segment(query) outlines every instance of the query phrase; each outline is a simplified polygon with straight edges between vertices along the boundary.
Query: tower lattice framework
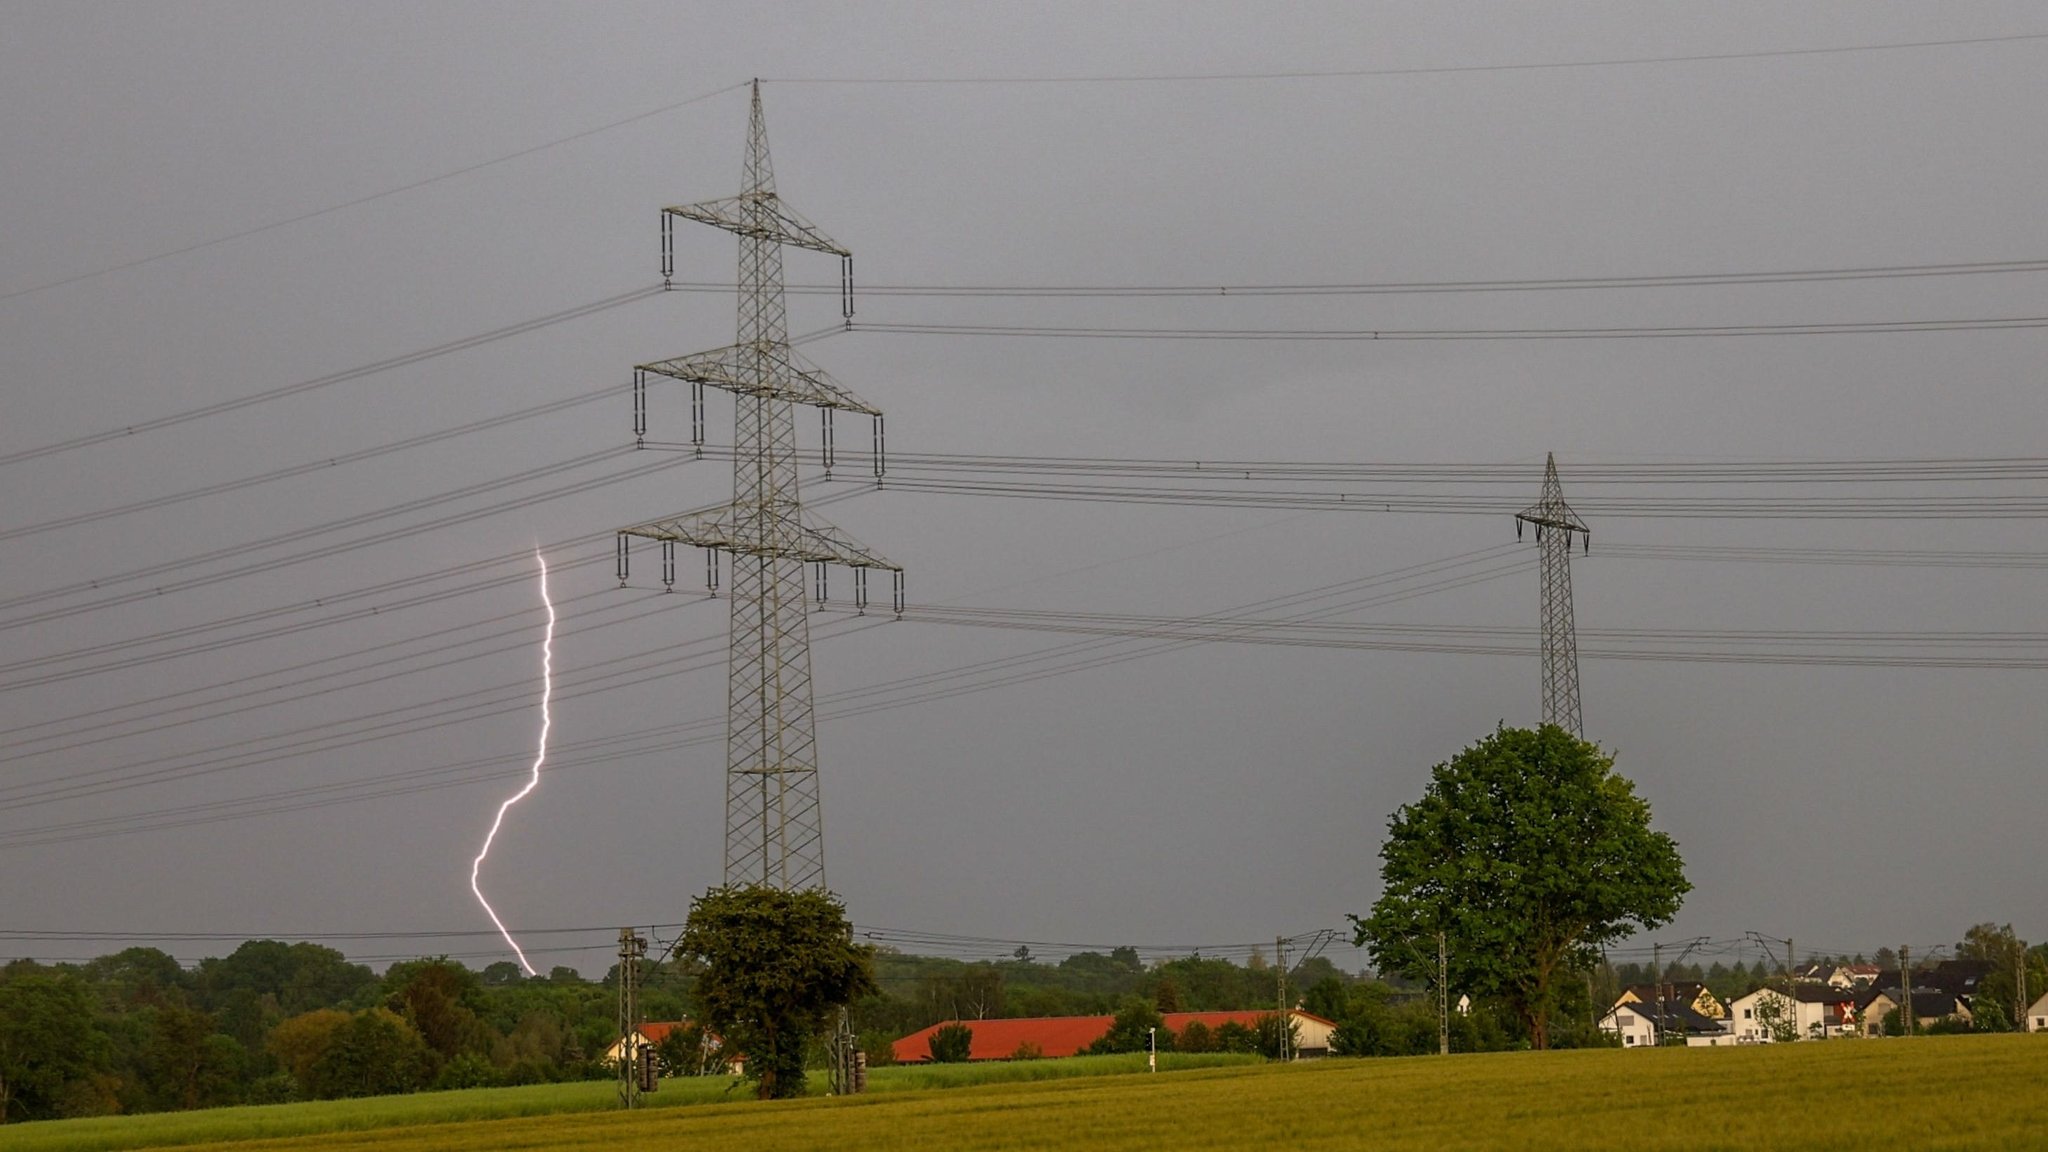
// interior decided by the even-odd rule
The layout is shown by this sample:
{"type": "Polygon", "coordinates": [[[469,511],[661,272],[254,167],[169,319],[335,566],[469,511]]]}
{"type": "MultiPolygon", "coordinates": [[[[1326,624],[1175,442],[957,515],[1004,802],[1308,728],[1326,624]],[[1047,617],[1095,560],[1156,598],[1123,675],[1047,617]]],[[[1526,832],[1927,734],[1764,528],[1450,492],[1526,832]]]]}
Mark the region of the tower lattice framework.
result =
{"type": "Polygon", "coordinates": [[[1553,454],[1547,454],[1543,484],[1538,502],[1516,515],[1518,538],[1523,523],[1533,525],[1540,552],[1542,697],[1541,719],[1583,738],[1583,727],[1570,565],[1573,534],[1589,549],[1590,530],[1565,501],[1553,454]]]}
{"type": "Polygon", "coordinates": [[[665,377],[691,385],[693,445],[703,451],[706,387],[735,394],[732,503],[620,530],[620,579],[624,581],[628,537],[661,541],[665,582],[673,588],[676,543],[707,549],[707,587],[716,595],[719,554],[730,558],[726,800],[724,881],[796,889],[826,886],[805,566],[813,564],[819,601],[827,594],[826,565],[853,569],[856,607],[866,610],[868,569],[890,570],[895,610],[903,605],[903,569],[801,508],[795,409],[800,405],[821,409],[824,438],[820,454],[828,475],[833,461],[832,415],[839,410],[868,415],[873,423],[874,475],[882,476],[882,414],[793,352],[788,337],[782,259],[785,245],[841,257],[843,313],[852,315],[851,253],[782,203],[775,190],[758,80],[752,87],[744,189],[739,196],[662,209],[662,268],[665,284],[674,274],[673,221],[680,219],[708,224],[738,235],[738,341],[729,347],[635,366],[634,432],[645,441],[648,378],[665,377]]]}

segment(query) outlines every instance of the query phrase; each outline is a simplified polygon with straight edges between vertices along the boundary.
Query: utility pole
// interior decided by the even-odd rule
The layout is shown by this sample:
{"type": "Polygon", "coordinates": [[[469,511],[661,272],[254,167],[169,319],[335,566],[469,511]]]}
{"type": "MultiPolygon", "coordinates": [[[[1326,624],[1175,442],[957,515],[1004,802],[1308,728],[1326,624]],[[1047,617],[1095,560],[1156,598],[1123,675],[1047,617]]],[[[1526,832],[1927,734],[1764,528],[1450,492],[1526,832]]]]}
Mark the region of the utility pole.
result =
{"type": "Polygon", "coordinates": [[[1533,524],[1541,558],[1541,593],[1542,723],[1557,725],[1582,739],[1583,730],[1570,569],[1570,550],[1574,533],[1579,534],[1583,545],[1589,550],[1590,530],[1564,500],[1553,454],[1547,454],[1543,484],[1538,502],[1516,515],[1518,540],[1524,523],[1533,524]]]}
{"type": "Polygon", "coordinates": [[[830,1077],[833,1095],[855,1095],[864,1089],[864,1055],[860,1050],[858,1037],[851,1026],[849,1009],[841,1006],[836,1027],[830,1043],[831,1051],[830,1077]]]}
{"type": "Polygon", "coordinates": [[[651,1052],[643,1052],[640,1034],[641,1025],[638,992],[640,960],[646,955],[647,941],[631,928],[620,928],[617,966],[620,1055],[617,1064],[618,1088],[622,1105],[629,1110],[637,1107],[651,1064],[651,1052]]]}
{"type": "Polygon", "coordinates": [[[664,581],[673,588],[675,544],[693,545],[707,550],[707,588],[717,595],[719,552],[731,557],[724,880],[729,884],[757,883],[790,890],[826,887],[804,566],[814,566],[818,600],[826,600],[828,564],[853,569],[855,608],[866,609],[868,569],[892,572],[894,609],[900,616],[904,601],[903,569],[801,508],[794,410],[799,404],[821,409],[825,474],[833,462],[832,417],[839,410],[871,418],[876,483],[884,472],[882,414],[794,353],[788,339],[782,256],[784,245],[841,257],[842,316],[852,316],[851,253],[781,202],[775,190],[758,80],[752,89],[744,191],[737,196],[661,210],[662,271],[666,285],[674,273],[673,221],[679,219],[708,224],[739,236],[738,340],[731,346],[635,367],[634,432],[645,442],[647,378],[666,377],[691,385],[693,445],[702,453],[706,387],[736,395],[733,501],[728,506],[622,529],[618,539],[619,578],[626,579],[628,537],[662,542],[664,581]]]}
{"type": "Polygon", "coordinates": [[[1902,994],[1901,1013],[1902,1033],[1908,1036],[1912,1035],[1914,1027],[1913,1010],[1911,999],[1913,994],[1910,961],[1910,946],[1902,944],[1900,948],[1900,959],[1902,994]]]}
{"type": "Polygon", "coordinates": [[[1447,942],[1445,932],[1440,930],[1436,933],[1438,957],[1439,1053],[1446,1056],[1450,1053],[1448,1017],[1449,1013],[1448,990],[1447,942]]]}
{"type": "Polygon", "coordinates": [[[2031,1003],[2027,998],[2026,978],[2027,974],[2027,957],[2025,945],[2014,935],[2016,995],[2016,1008],[2013,1018],[2021,1032],[2027,1031],[2027,1009],[2031,1003]]]}
{"type": "Polygon", "coordinates": [[[1279,1058],[1283,1063],[1291,1059],[1290,1043],[1291,1017],[1287,986],[1287,937],[1276,937],[1275,969],[1279,1038],[1278,1042],[1279,1058]]]}
{"type": "Polygon", "coordinates": [[[1661,962],[1661,944],[1653,941],[1652,990],[1656,1011],[1656,1046],[1663,1046],[1666,1027],[1664,1011],[1663,982],[1664,971],[1661,962]]]}

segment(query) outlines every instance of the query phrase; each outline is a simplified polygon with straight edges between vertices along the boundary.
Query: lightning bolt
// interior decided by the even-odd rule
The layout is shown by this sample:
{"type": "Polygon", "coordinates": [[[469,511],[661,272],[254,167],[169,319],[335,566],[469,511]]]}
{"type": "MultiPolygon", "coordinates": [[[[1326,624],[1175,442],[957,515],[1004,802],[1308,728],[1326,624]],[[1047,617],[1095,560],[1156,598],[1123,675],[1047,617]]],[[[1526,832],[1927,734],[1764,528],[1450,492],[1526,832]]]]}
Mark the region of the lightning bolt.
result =
{"type": "Polygon", "coordinates": [[[541,724],[537,754],[531,769],[531,778],[519,791],[501,804],[480,851],[473,861],[471,875],[472,891],[529,976],[539,975],[481,891],[479,884],[480,869],[510,807],[522,800],[537,787],[545,759],[551,722],[550,704],[552,687],[552,639],[557,616],[548,593],[546,561],[537,548],[535,555],[540,571],[540,594],[548,616],[542,651],[543,689],[541,700],[541,724]]]}

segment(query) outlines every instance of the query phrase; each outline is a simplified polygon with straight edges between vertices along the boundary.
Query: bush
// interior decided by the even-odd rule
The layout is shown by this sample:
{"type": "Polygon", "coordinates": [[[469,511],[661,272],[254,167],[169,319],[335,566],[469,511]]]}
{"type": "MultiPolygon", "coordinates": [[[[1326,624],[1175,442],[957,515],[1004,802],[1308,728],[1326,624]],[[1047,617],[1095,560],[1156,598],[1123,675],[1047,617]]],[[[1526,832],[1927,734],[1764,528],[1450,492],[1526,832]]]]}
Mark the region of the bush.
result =
{"type": "Polygon", "coordinates": [[[1096,1055],[1129,1052],[1146,1052],[1153,1043],[1156,1034],[1156,1051],[1167,1051],[1172,1049],[1172,1034],[1164,1029],[1163,1020],[1153,1002],[1138,996],[1127,997],[1115,1016],[1110,1030],[1087,1049],[1088,1054],[1096,1055]]]}
{"type": "Polygon", "coordinates": [[[1258,1049],[1258,1033],[1235,1021],[1227,1021],[1214,1029],[1213,1038],[1214,1051],[1226,1053],[1255,1053],[1258,1049]]]}
{"type": "Polygon", "coordinates": [[[490,1086],[496,1079],[496,1071],[487,1060],[474,1053],[464,1053],[447,1062],[433,1080],[433,1087],[438,1090],[463,1089],[490,1086]]]}
{"type": "Polygon", "coordinates": [[[424,1083],[431,1055],[422,1037],[408,1022],[388,1010],[379,1008],[357,1013],[335,1037],[333,1042],[311,1065],[307,1081],[312,1095],[321,1098],[346,1098],[416,1091],[424,1083]]]}
{"type": "Polygon", "coordinates": [[[1257,1051],[1268,1060],[1282,1059],[1299,1047],[1299,1030],[1291,1018],[1274,1013],[1260,1015],[1255,1022],[1257,1051]]]}
{"type": "Polygon", "coordinates": [[[929,1039],[929,1052],[934,1063],[966,1063],[970,1058],[973,1034],[971,1028],[964,1024],[955,1022],[947,1024],[937,1029],[929,1039]]]}
{"type": "Polygon", "coordinates": [[[872,1069],[896,1064],[892,1032],[864,1030],[859,1035],[861,1050],[866,1054],[868,1067],[872,1069]]]}

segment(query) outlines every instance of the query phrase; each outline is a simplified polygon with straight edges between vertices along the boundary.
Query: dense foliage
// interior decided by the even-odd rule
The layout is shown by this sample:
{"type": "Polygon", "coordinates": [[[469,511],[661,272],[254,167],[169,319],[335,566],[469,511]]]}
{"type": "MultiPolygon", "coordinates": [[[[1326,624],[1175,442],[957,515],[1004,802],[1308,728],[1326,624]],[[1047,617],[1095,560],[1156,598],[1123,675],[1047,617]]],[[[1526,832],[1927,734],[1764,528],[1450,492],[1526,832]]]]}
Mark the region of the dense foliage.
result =
{"type": "Polygon", "coordinates": [[[932,1033],[928,1046],[931,1061],[935,1063],[966,1063],[970,1058],[973,1034],[967,1024],[953,1023],[941,1027],[932,1033]]]}
{"type": "MultiPolygon", "coordinates": [[[[81,964],[41,965],[22,960],[0,968],[0,1113],[6,1120],[172,1110],[389,1091],[537,1083],[613,1076],[602,1055],[616,1039],[616,987],[610,976],[589,981],[567,967],[530,979],[509,962],[471,972],[448,960],[425,959],[395,965],[381,976],[320,945],[253,941],[189,970],[155,949],[133,949],[81,964]],[[367,1069],[372,1063],[394,1070],[385,1079],[367,1069]]],[[[943,1020],[989,1016],[1111,1014],[1147,1002],[1154,1011],[1271,1010],[1275,973],[1256,958],[1248,966],[1203,956],[1145,963],[1132,949],[1043,961],[1022,957],[990,963],[884,953],[874,956],[879,988],[855,1002],[852,1013],[873,1066],[890,1062],[892,1040],[943,1020]]],[[[1292,970],[1290,988],[1303,1009],[1338,1022],[1336,1053],[1344,1055],[1421,1055],[1437,1050],[1437,1004],[1426,985],[1391,973],[1385,981],[1346,974],[1319,957],[1292,970]]],[[[1552,1047],[1602,1044],[1592,1022],[1624,986],[1653,979],[1647,965],[1602,965],[1562,987],[1548,1037],[1552,1047]]],[[[1526,1025],[1499,1000],[1481,996],[1450,1019],[1450,1046],[1458,1052],[1529,1048],[1526,1025]]],[[[646,1019],[672,1021],[698,1014],[693,964],[653,964],[641,983],[646,1019]]],[[[1783,965],[1673,961],[1664,965],[1664,980],[1700,980],[1725,1002],[1757,988],[1783,965]]],[[[1226,1024],[1158,1035],[1162,1053],[1255,1053],[1272,1046],[1263,1029],[1226,1024]]],[[[723,1076],[719,1049],[696,1023],[669,1030],[656,1049],[669,1076],[723,1076]]],[[[2048,948],[1974,928],[1965,945],[1990,960],[2020,947],[2033,996],[2048,988],[2048,948]]],[[[1861,962],[1864,957],[1801,955],[1801,962],[1861,962]]],[[[823,1053],[814,1046],[808,1063],[820,1068],[823,1053]]],[[[1871,962],[1897,961],[1880,951],[1871,962]]]]}
{"type": "Polygon", "coordinates": [[[828,1014],[877,989],[872,970],[872,947],[855,944],[843,904],[829,892],[813,889],[790,891],[762,884],[718,887],[695,899],[675,951],[702,964],[694,989],[702,1020],[745,1058],[744,1068],[762,1100],[803,1094],[804,1071],[812,1043],[823,1031],[828,1014]]]}
{"type": "MultiPolygon", "coordinates": [[[[0,969],[0,1121],[382,1094],[428,1088],[530,1083],[612,1075],[597,1059],[615,1037],[613,995],[566,967],[534,980],[489,969],[482,975],[451,961],[427,959],[395,965],[381,976],[322,945],[258,940],[188,970],[156,948],[134,948],[83,964],[48,966],[20,960],[0,969]]],[[[680,1014],[680,999],[655,993],[654,1005],[680,1014]]]]}
{"type": "Polygon", "coordinates": [[[1689,888],[1674,840],[1649,828],[1650,809],[1602,750],[1551,724],[1534,731],[1504,727],[1435,769],[1423,798],[1396,811],[1381,851],[1383,891],[1368,917],[1353,917],[1358,944],[1368,947],[1378,967],[1431,981],[1447,967],[1451,987],[1501,1003],[1519,1018],[1535,1048],[1549,1047],[1549,1023],[1597,960],[1597,947],[1670,922],[1689,888]]]}

